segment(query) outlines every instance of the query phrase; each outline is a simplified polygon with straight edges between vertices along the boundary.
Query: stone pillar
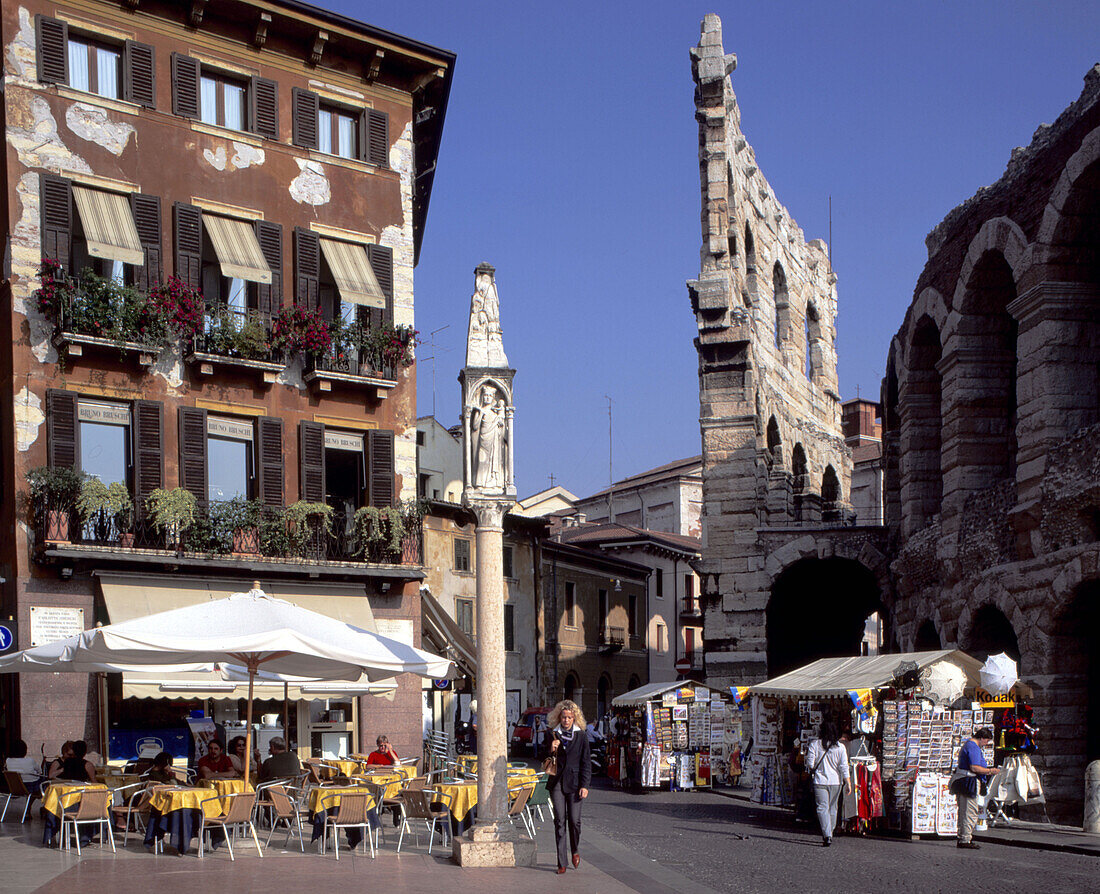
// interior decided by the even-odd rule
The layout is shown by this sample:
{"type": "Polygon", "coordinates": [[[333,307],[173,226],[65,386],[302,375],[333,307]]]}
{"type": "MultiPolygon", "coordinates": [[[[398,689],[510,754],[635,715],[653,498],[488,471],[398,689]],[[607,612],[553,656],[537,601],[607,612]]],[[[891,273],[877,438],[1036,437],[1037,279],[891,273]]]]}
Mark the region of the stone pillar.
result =
{"type": "Polygon", "coordinates": [[[1087,765],[1085,777],[1085,787],[1083,831],[1093,833],[1100,833],[1100,761],[1093,761],[1087,765]]]}

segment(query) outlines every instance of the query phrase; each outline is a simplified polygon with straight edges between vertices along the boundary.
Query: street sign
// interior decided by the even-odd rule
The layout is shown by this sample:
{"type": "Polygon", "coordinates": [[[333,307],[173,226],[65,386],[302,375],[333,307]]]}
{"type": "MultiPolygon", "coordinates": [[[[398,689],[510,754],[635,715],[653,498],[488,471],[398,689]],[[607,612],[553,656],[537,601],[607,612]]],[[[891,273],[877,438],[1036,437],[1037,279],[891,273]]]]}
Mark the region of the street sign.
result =
{"type": "Polygon", "coordinates": [[[451,681],[448,679],[434,679],[433,681],[434,687],[438,690],[446,690],[450,688],[451,681]]]}
{"type": "Polygon", "coordinates": [[[683,674],[689,672],[692,668],[692,661],[688,658],[680,658],[674,664],[676,671],[683,674]]]}
{"type": "Polygon", "coordinates": [[[8,621],[8,626],[0,625],[0,653],[5,652],[13,647],[16,639],[12,623],[8,621]]]}

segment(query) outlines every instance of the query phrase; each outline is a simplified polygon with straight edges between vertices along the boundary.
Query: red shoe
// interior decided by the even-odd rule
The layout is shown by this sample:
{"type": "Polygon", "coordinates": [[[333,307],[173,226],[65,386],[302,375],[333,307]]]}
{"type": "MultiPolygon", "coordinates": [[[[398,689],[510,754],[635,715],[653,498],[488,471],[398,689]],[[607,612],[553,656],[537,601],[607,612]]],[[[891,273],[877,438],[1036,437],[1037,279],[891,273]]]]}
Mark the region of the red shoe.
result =
{"type": "Polygon", "coordinates": [[[572,854],[572,862],[574,869],[578,868],[580,863],[580,859],[579,854],[572,854]]]}
{"type": "Polygon", "coordinates": [[[567,871],[565,867],[558,867],[557,872],[557,874],[563,874],[567,871]]]}

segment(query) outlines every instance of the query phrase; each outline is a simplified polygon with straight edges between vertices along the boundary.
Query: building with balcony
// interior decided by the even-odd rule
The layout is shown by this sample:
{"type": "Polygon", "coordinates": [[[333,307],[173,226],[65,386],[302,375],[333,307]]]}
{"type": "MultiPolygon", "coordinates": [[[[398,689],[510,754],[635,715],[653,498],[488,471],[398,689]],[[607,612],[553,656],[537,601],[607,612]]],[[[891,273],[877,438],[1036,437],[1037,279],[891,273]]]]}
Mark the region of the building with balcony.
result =
{"type": "MultiPolygon", "coordinates": [[[[218,3],[2,2],[5,61],[5,329],[0,358],[9,399],[0,403],[1,613],[17,625],[20,648],[93,626],[249,588],[253,580],[285,598],[386,634],[420,644],[421,517],[415,509],[416,458],[413,273],[422,241],[454,58],[447,52],[293,0],[226,0],[218,3]]],[[[237,704],[196,690],[134,702],[150,690],[123,675],[0,678],[8,713],[7,735],[50,747],[79,734],[105,754],[115,733],[160,729],[197,709],[233,721],[237,704]]],[[[421,682],[403,678],[391,703],[365,697],[299,702],[287,733],[302,749],[361,750],[384,730],[402,754],[420,751],[421,682]]]]}

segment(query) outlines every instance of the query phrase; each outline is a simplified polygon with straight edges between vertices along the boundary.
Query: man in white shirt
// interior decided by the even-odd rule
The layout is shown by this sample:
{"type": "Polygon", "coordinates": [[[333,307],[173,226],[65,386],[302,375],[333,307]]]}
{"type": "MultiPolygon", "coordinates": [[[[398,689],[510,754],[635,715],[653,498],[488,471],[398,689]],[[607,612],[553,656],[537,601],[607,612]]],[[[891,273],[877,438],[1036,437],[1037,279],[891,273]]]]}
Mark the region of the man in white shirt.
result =
{"type": "Polygon", "coordinates": [[[17,740],[13,747],[11,756],[6,759],[4,769],[7,771],[18,772],[29,790],[33,793],[37,793],[41,783],[41,777],[37,763],[33,758],[28,756],[28,747],[23,740],[17,740]]]}
{"type": "Polygon", "coordinates": [[[822,722],[819,738],[810,742],[805,761],[806,771],[810,773],[814,791],[816,811],[823,838],[823,846],[830,847],[837,813],[837,808],[842,788],[850,794],[851,788],[847,749],[839,740],[837,724],[832,719],[822,722]]]}

